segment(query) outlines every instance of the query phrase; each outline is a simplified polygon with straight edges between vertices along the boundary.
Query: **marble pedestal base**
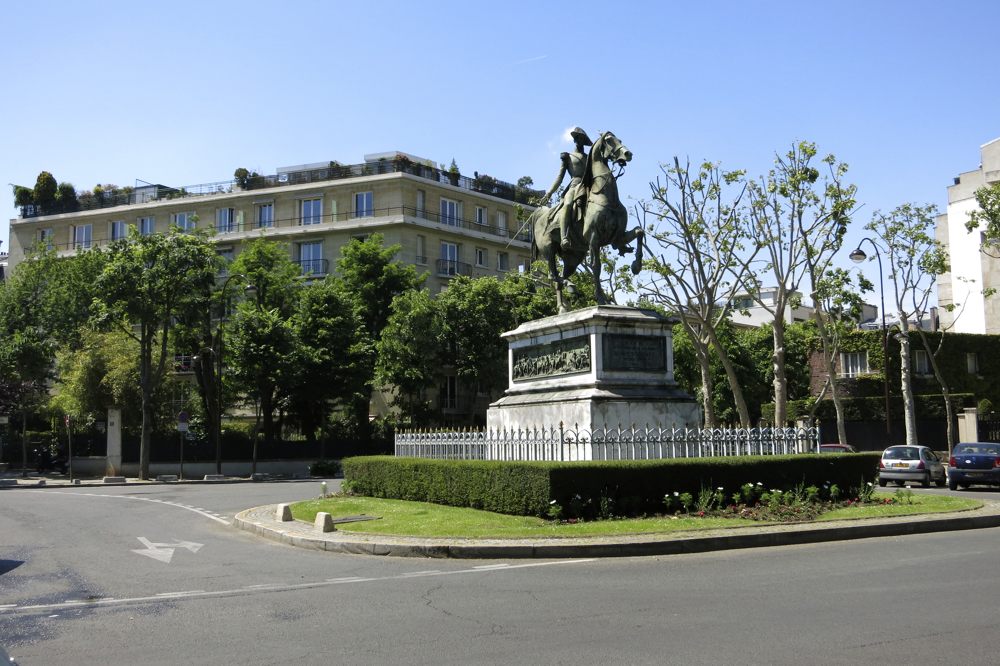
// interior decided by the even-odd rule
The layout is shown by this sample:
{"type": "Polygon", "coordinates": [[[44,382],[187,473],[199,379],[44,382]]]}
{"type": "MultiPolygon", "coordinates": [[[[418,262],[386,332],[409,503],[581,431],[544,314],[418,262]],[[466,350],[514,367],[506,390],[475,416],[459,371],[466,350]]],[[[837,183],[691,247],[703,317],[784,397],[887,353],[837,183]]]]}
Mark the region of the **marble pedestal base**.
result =
{"type": "Polygon", "coordinates": [[[487,427],[491,430],[527,430],[558,427],[561,422],[566,429],[583,429],[656,426],[663,427],[697,427],[701,420],[700,407],[694,399],[679,389],[673,377],[672,326],[676,320],[648,310],[618,306],[596,306],[525,323],[515,330],[504,334],[509,344],[509,383],[504,397],[491,405],[487,414],[487,427]]]}

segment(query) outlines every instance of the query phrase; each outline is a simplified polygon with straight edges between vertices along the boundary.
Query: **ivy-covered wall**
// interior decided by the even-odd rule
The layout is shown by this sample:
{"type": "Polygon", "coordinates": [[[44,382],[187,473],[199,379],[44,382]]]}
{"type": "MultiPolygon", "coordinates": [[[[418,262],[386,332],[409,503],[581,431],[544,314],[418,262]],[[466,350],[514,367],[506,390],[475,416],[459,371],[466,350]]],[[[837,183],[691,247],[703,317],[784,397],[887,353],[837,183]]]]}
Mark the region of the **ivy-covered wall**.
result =
{"type": "MultiPolygon", "coordinates": [[[[937,362],[952,394],[965,394],[961,406],[973,406],[979,401],[985,399],[996,405],[1000,405],[1000,336],[952,333],[925,333],[932,353],[936,352],[937,362]],[[979,371],[969,373],[967,356],[975,352],[979,371]]],[[[859,377],[842,379],[837,383],[842,396],[850,398],[875,398],[884,396],[883,382],[885,363],[883,352],[882,331],[852,331],[842,342],[842,352],[867,352],[870,373],[859,377]]],[[[901,393],[899,343],[891,334],[888,343],[888,372],[890,395],[898,397],[901,393]]],[[[913,388],[916,395],[936,396],[940,401],[941,389],[929,365],[929,375],[913,375],[913,388]]],[[[821,363],[812,362],[814,394],[825,378],[821,363]]],[[[918,332],[909,332],[911,354],[926,350],[918,332]]],[[[813,349],[814,359],[819,355],[818,346],[813,349]]],[[[911,368],[916,365],[911,360],[911,368]]]]}

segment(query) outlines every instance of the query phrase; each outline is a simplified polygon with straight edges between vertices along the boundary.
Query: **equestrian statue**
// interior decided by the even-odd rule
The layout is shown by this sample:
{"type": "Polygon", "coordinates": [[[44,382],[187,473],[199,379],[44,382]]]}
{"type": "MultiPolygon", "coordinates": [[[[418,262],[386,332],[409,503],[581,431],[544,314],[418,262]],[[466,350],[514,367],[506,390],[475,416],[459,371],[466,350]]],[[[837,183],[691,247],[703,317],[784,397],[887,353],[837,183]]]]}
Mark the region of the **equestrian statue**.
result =
{"type": "Polygon", "coordinates": [[[612,246],[622,255],[634,250],[628,244],[635,240],[635,259],[630,266],[634,275],[641,269],[644,232],[641,226],[627,230],[628,213],[619,198],[617,180],[633,155],[612,132],[604,132],[594,143],[581,128],[577,127],[570,131],[576,150],[560,154],[561,167],[555,182],[545,195],[539,207],[533,211],[526,222],[533,227],[535,252],[546,260],[551,278],[556,289],[559,313],[566,312],[563,294],[565,282],[585,261],[592,274],[597,304],[605,304],[607,300],[601,285],[601,247],[612,246]],[[560,186],[568,173],[570,181],[561,191],[559,201],[553,206],[547,205],[560,186]],[[621,169],[616,177],[609,163],[621,169]],[[562,260],[562,273],[558,270],[557,257],[562,260]],[[592,146],[589,155],[585,151],[585,146],[592,146]]]}

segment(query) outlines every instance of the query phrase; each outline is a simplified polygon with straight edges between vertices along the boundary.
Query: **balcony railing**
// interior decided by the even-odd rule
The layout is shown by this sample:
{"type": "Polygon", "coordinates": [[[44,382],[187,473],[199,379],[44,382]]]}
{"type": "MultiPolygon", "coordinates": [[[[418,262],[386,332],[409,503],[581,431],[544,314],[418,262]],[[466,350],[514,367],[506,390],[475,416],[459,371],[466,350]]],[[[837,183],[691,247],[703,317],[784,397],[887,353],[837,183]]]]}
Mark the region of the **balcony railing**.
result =
{"type": "MultiPolygon", "coordinates": [[[[396,207],[374,209],[374,216],[359,218],[353,210],[335,214],[325,213],[318,223],[306,225],[314,228],[322,224],[333,224],[361,219],[368,220],[376,220],[381,217],[407,217],[437,224],[442,229],[466,230],[498,237],[507,240],[511,239],[530,244],[533,235],[530,226],[526,226],[522,229],[517,227],[482,225],[472,220],[462,219],[431,213],[411,207],[396,207]]],[[[259,231],[260,229],[279,231],[303,226],[301,218],[298,216],[290,218],[274,219],[261,224],[255,221],[236,223],[219,227],[211,225],[207,228],[218,237],[225,238],[233,234],[259,231]]],[[[52,237],[47,237],[44,242],[48,248],[60,251],[84,249],[109,245],[112,241],[109,237],[94,238],[87,243],[88,247],[77,247],[81,243],[71,242],[56,243],[52,237]]]]}
{"type": "Polygon", "coordinates": [[[443,276],[472,275],[473,272],[471,264],[454,260],[442,259],[436,261],[437,272],[439,276],[443,276]]]}
{"type": "Polygon", "coordinates": [[[533,205],[544,193],[539,190],[518,186],[481,174],[472,178],[433,167],[404,160],[381,160],[361,164],[341,165],[331,161],[329,167],[267,176],[252,176],[242,188],[233,180],[193,185],[176,188],[159,185],[150,185],[79,196],[73,202],[46,207],[35,205],[21,206],[21,217],[26,218],[175,199],[230,193],[235,191],[263,189],[392,173],[405,173],[427,180],[485,194],[518,203],[533,205]]]}
{"type": "Polygon", "coordinates": [[[325,259],[301,259],[294,262],[300,266],[302,271],[302,275],[311,275],[320,276],[328,274],[329,264],[329,260],[325,259]]]}

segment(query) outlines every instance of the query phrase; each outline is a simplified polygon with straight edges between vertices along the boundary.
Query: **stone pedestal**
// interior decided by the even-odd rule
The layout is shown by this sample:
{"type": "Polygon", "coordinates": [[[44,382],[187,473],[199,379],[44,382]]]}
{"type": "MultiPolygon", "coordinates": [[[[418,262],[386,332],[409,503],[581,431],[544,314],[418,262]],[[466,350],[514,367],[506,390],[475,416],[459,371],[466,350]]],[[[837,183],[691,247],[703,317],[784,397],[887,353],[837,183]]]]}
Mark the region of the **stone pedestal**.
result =
{"type": "Polygon", "coordinates": [[[487,415],[487,428],[494,430],[525,430],[559,427],[587,429],[624,426],[699,427],[701,420],[700,407],[693,398],[678,388],[673,375],[672,326],[676,320],[648,310],[619,306],[596,306],[529,322],[503,335],[509,342],[509,383],[504,397],[491,405],[487,415]]]}

